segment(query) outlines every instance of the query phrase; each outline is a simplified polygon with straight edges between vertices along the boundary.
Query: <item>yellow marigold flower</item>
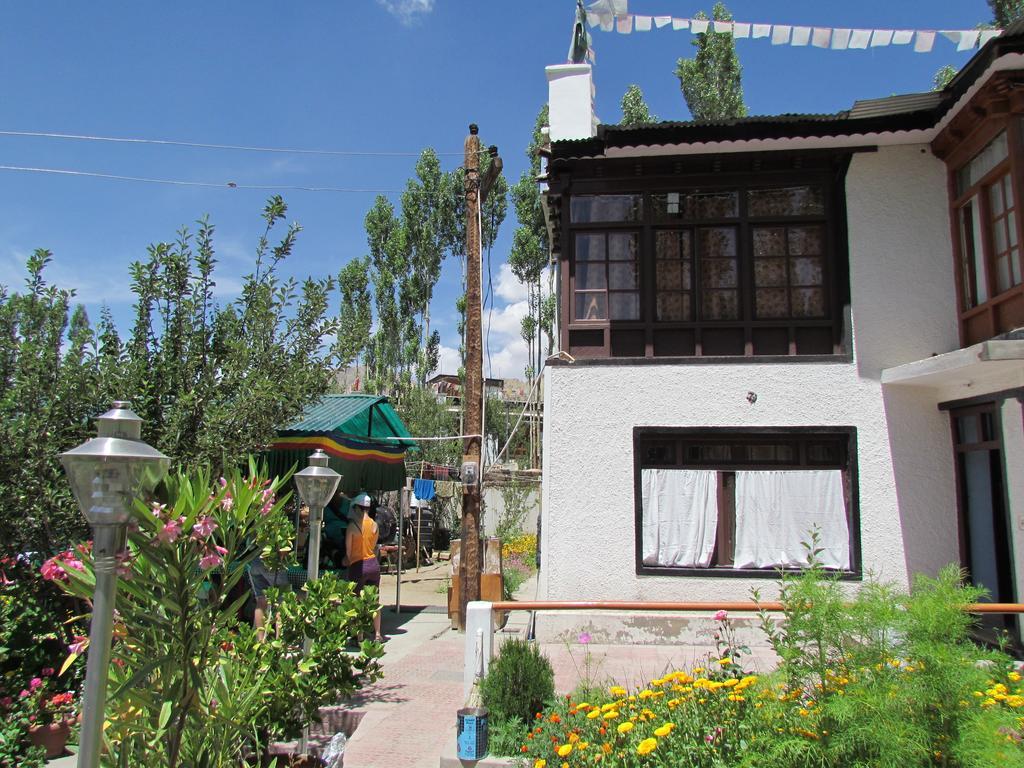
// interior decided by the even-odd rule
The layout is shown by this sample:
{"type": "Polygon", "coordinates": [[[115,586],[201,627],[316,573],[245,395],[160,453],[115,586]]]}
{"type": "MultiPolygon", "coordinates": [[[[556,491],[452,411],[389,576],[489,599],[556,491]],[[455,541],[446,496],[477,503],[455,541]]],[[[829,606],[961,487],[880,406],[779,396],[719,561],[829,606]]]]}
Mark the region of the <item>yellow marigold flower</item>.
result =
{"type": "Polygon", "coordinates": [[[703,667],[693,668],[692,673],[694,675],[702,673],[706,670],[703,667]]]}
{"type": "Polygon", "coordinates": [[[1011,671],[1008,675],[1008,679],[1012,682],[1019,682],[1022,678],[1021,674],[1015,671],[1011,671]]]}
{"type": "Polygon", "coordinates": [[[739,680],[735,678],[731,678],[723,682],[723,686],[728,688],[733,687],[739,684],[739,680]]]}
{"type": "Polygon", "coordinates": [[[645,689],[639,693],[639,699],[645,699],[649,698],[654,695],[653,691],[649,689],[645,689]]]}
{"type": "Polygon", "coordinates": [[[647,738],[640,742],[637,747],[637,753],[641,755],[646,755],[655,750],[658,745],[657,739],[653,738],[647,738]]]}
{"type": "Polygon", "coordinates": [[[731,701],[738,702],[745,701],[745,697],[741,695],[737,694],[730,694],[727,699],[731,701]]]}
{"type": "Polygon", "coordinates": [[[570,744],[574,744],[579,741],[579,736],[575,733],[571,733],[568,740],[570,744]]]}
{"type": "Polygon", "coordinates": [[[596,707],[590,711],[587,715],[587,719],[595,719],[601,716],[601,710],[596,707]]]}
{"type": "Polygon", "coordinates": [[[602,750],[604,754],[609,754],[611,753],[613,748],[612,748],[611,744],[606,742],[606,743],[602,744],[602,750]]]}
{"type": "Polygon", "coordinates": [[[659,687],[665,684],[665,679],[655,679],[650,682],[651,687],[652,686],[659,687]]]}
{"type": "Polygon", "coordinates": [[[547,761],[544,759],[539,758],[534,761],[533,768],[545,768],[547,761]]]}
{"type": "Polygon", "coordinates": [[[576,705],[576,708],[579,710],[585,711],[590,708],[590,704],[586,702],[583,702],[576,705]]]}
{"type": "Polygon", "coordinates": [[[634,728],[634,724],[630,721],[626,721],[618,725],[617,730],[619,734],[626,734],[634,728]]]}
{"type": "Polygon", "coordinates": [[[564,762],[561,764],[561,768],[570,768],[569,764],[568,762],[564,762]]]}
{"type": "Polygon", "coordinates": [[[674,709],[680,702],[679,698],[675,698],[667,701],[667,705],[668,705],[670,709],[674,709]]]}
{"type": "Polygon", "coordinates": [[[725,657],[717,661],[718,665],[724,666],[732,663],[733,660],[729,657],[725,657]]]}
{"type": "Polygon", "coordinates": [[[557,748],[557,753],[559,757],[565,757],[569,755],[573,750],[572,744],[563,744],[557,748]]]}
{"type": "Polygon", "coordinates": [[[669,735],[676,725],[672,723],[667,723],[654,730],[655,736],[663,738],[669,735]]]}
{"type": "Polygon", "coordinates": [[[584,750],[589,746],[589,742],[584,741],[580,741],[576,746],[578,750],[584,750]]]}
{"type": "Polygon", "coordinates": [[[604,714],[604,719],[608,720],[615,719],[619,717],[619,712],[615,710],[610,710],[604,714]]]}
{"type": "Polygon", "coordinates": [[[619,686],[613,686],[609,688],[609,693],[614,696],[625,696],[627,693],[626,689],[619,686]]]}

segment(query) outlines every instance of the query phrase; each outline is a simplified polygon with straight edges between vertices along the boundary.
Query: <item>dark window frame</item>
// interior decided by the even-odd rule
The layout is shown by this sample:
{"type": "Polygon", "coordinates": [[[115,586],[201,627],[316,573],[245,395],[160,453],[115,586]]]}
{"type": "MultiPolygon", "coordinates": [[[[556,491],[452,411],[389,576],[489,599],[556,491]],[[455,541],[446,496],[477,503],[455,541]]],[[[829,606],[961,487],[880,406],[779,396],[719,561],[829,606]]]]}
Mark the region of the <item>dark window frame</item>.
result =
{"type": "MultiPolygon", "coordinates": [[[[643,448],[645,443],[680,440],[722,442],[723,438],[734,438],[735,443],[754,444],[773,440],[805,444],[819,438],[825,441],[845,440],[845,454],[844,485],[847,498],[847,522],[850,539],[850,570],[833,572],[840,579],[846,581],[861,581],[863,576],[860,524],[857,428],[850,426],[746,427],[667,427],[645,426],[633,428],[634,524],[634,547],[635,573],[639,576],[703,577],[777,579],[781,573],[799,574],[805,568],[737,569],[729,565],[712,565],[707,568],[652,566],[643,563],[643,524],[642,491],[643,448]]],[[[677,448],[673,463],[647,466],[674,466],[680,468],[717,469],[720,485],[727,472],[785,467],[780,464],[761,464],[741,463],[717,466],[710,463],[687,462],[677,448]]],[[[726,518],[725,537],[716,541],[716,557],[721,557],[722,548],[733,545],[735,534],[735,509],[730,524],[726,518]]],[[[811,468],[816,465],[804,462],[788,465],[794,468],[811,468]]],[[[720,531],[724,521],[720,516],[720,531]]]]}
{"type": "Polygon", "coordinates": [[[566,192],[567,204],[562,206],[562,347],[579,359],[668,360],[692,361],[710,357],[748,361],[769,358],[794,362],[808,358],[846,360],[849,356],[843,336],[849,292],[845,229],[845,201],[842,189],[845,168],[817,168],[710,175],[644,176],[642,180],[617,178],[575,178],[566,192]],[[823,317],[758,318],[756,309],[753,230],[757,227],[794,227],[802,225],[821,225],[824,233],[821,255],[825,310],[823,317]],[[640,234],[638,265],[640,276],[641,318],[635,321],[575,320],[575,234],[631,230],[640,234]],[[716,226],[736,227],[737,243],[739,317],[731,320],[701,320],[704,288],[701,280],[698,230],[716,226]],[[689,231],[691,235],[691,312],[689,320],[657,321],[656,246],[659,231],[689,231]],[[670,220],[658,215],[652,197],[669,192],[694,193],[738,192],[739,204],[736,217],[670,220]],[[748,216],[748,191],[799,186],[820,186],[823,209],[822,214],[748,216]],[[573,196],[633,194],[642,196],[641,217],[619,222],[572,222],[570,212],[573,196]]]}

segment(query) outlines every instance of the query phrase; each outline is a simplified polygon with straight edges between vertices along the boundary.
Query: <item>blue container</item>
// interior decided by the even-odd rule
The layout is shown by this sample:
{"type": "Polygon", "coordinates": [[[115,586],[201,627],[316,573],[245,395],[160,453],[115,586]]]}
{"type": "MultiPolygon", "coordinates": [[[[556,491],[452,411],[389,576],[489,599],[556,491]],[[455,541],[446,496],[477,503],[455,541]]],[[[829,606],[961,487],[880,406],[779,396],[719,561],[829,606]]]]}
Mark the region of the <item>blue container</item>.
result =
{"type": "Polygon", "coordinates": [[[460,760],[478,761],[488,754],[489,740],[488,710],[484,708],[469,707],[458,710],[457,743],[457,753],[460,760]]]}

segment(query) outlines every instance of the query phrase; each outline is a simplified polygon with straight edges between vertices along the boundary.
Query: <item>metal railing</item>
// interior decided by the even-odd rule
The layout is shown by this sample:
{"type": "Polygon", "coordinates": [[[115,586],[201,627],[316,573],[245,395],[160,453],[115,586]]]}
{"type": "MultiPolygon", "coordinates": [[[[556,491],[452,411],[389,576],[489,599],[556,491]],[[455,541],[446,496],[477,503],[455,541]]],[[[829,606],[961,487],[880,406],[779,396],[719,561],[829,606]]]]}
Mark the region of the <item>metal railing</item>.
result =
{"type": "MultiPolygon", "coordinates": [[[[637,611],[660,612],[712,612],[720,611],[781,613],[784,609],[782,602],[756,602],[750,601],[714,602],[572,601],[473,601],[467,607],[464,665],[464,696],[468,697],[474,683],[485,675],[493,658],[495,625],[494,618],[496,611],[637,611]]],[[[975,603],[965,606],[966,612],[981,614],[1024,614],[1024,603],[975,603]]]]}

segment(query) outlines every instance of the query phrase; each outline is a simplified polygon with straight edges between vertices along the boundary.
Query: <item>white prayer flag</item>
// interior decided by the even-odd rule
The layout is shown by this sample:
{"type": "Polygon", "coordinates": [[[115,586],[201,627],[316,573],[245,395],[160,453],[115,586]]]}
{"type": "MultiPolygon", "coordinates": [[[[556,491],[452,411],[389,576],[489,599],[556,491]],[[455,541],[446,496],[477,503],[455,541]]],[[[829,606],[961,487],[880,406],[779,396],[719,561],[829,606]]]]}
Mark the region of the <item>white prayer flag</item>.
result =
{"type": "Polygon", "coordinates": [[[633,18],[635,18],[635,29],[639,32],[652,30],[652,16],[638,15],[633,18]]]}
{"type": "Polygon", "coordinates": [[[1003,30],[982,30],[980,33],[980,45],[984,46],[986,44],[991,40],[1001,35],[1003,30]]]}
{"type": "Polygon", "coordinates": [[[871,47],[882,47],[890,45],[894,34],[893,30],[884,30],[876,29],[873,32],[870,44],[871,47]]]}
{"type": "Polygon", "coordinates": [[[633,27],[633,15],[625,15],[623,16],[619,16],[617,20],[617,31],[621,34],[631,34],[633,27]]]}
{"type": "Polygon", "coordinates": [[[830,39],[832,35],[832,28],[813,28],[812,41],[811,40],[813,46],[821,48],[828,48],[830,43],[830,39]]]}
{"type": "Polygon", "coordinates": [[[733,33],[733,22],[729,21],[723,21],[715,20],[713,23],[713,29],[715,33],[733,33]]]}
{"type": "Polygon", "coordinates": [[[772,26],[771,24],[764,24],[756,23],[752,25],[752,37],[756,39],[767,37],[771,34],[772,26]]]}
{"type": "Polygon", "coordinates": [[[672,26],[673,30],[677,31],[681,30],[685,30],[689,28],[689,20],[682,18],[672,18],[672,26]]]}
{"type": "Polygon", "coordinates": [[[835,50],[846,50],[848,47],[852,31],[851,29],[845,28],[833,29],[831,48],[835,50]]]}
{"type": "Polygon", "coordinates": [[[917,31],[914,47],[914,52],[925,53],[929,52],[933,49],[936,33],[933,31],[917,31]]]}
{"type": "Polygon", "coordinates": [[[735,38],[748,38],[750,35],[751,24],[747,23],[735,22],[733,26],[733,34],[735,38]]]}
{"type": "Polygon", "coordinates": [[[959,45],[961,41],[961,37],[962,33],[960,30],[941,30],[939,33],[948,39],[955,45],[959,45]]]}
{"type": "Polygon", "coordinates": [[[914,34],[914,30],[896,30],[894,33],[892,43],[896,45],[901,45],[908,44],[912,41],[914,34]]]}
{"type": "Polygon", "coordinates": [[[852,30],[850,41],[849,40],[848,48],[852,49],[866,49],[870,41],[872,30],[859,29],[852,30]]]}
{"type": "Polygon", "coordinates": [[[656,27],[661,28],[671,23],[673,18],[670,16],[654,16],[654,22],[656,27]]]}
{"type": "Polygon", "coordinates": [[[963,31],[957,50],[960,51],[964,51],[972,49],[977,45],[980,36],[980,32],[976,30],[963,31]]]}
{"type": "Polygon", "coordinates": [[[602,16],[600,26],[601,30],[605,32],[612,32],[615,27],[615,18],[612,16],[602,16]]]}
{"type": "Polygon", "coordinates": [[[595,27],[600,24],[602,20],[602,15],[596,12],[587,10],[586,15],[587,22],[591,27],[595,27]]]}
{"type": "Polygon", "coordinates": [[[707,32],[709,24],[708,20],[692,19],[690,22],[690,31],[694,34],[701,34],[707,32]]]}
{"type": "Polygon", "coordinates": [[[795,26],[792,30],[792,35],[791,44],[794,46],[806,46],[810,40],[811,28],[803,26],[795,26]]]}
{"type": "Polygon", "coordinates": [[[773,29],[772,38],[772,45],[781,45],[786,44],[790,41],[791,26],[787,25],[775,25],[773,29]]]}

